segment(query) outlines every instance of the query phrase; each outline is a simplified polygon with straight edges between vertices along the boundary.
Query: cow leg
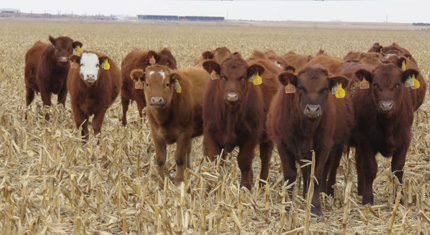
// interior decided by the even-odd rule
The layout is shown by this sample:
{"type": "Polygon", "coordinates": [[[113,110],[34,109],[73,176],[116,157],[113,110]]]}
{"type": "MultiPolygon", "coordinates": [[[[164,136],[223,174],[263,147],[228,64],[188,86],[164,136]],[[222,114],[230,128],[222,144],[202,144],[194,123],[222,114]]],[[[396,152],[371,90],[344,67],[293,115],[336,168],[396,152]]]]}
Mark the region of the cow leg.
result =
{"type": "MultiPolygon", "coordinates": [[[[42,101],[44,106],[51,106],[51,93],[47,92],[46,90],[41,88],[40,90],[42,101]]],[[[50,118],[48,113],[46,113],[45,116],[45,120],[49,121],[50,118]]]]}
{"type": "MultiPolygon", "coordinates": [[[[208,136],[204,136],[204,142],[207,148],[209,160],[214,161],[216,158],[216,156],[221,154],[221,147],[220,147],[213,141],[212,137],[208,136]]],[[[224,152],[222,157],[226,156],[224,152]]]]}
{"type": "MultiPolygon", "coordinates": [[[[260,152],[261,166],[260,179],[266,181],[267,181],[268,177],[269,171],[270,162],[274,145],[275,144],[271,141],[267,141],[267,142],[260,143],[260,152]]],[[[260,181],[261,187],[263,183],[264,184],[262,181],[260,181]]]]}
{"type": "Polygon", "coordinates": [[[26,87],[26,105],[27,107],[31,104],[34,99],[34,93],[35,93],[33,89],[29,87],[26,87]]]}
{"type": "Polygon", "coordinates": [[[105,109],[104,109],[95,114],[92,122],[92,126],[94,131],[94,134],[95,136],[101,132],[101,129],[105,115],[105,114],[107,110],[105,109]]]}
{"type": "Polygon", "coordinates": [[[319,195],[322,182],[326,180],[323,176],[324,169],[326,165],[329,153],[329,151],[328,150],[324,150],[320,152],[317,152],[316,154],[314,175],[316,179],[316,182],[314,182],[314,190],[312,200],[312,205],[311,212],[319,216],[323,216],[322,215],[321,203],[319,195]]]}
{"type": "Polygon", "coordinates": [[[164,180],[164,171],[166,160],[166,154],[167,156],[166,149],[166,142],[155,133],[155,131],[152,131],[152,135],[154,142],[155,146],[157,170],[162,180],[164,180]]]}
{"type": "Polygon", "coordinates": [[[58,103],[63,105],[63,107],[65,107],[65,103],[67,96],[67,87],[65,84],[60,91],[58,95],[58,103]]]}
{"type": "MultiPolygon", "coordinates": [[[[361,146],[360,148],[356,148],[357,160],[361,161],[361,176],[358,174],[362,180],[362,193],[363,197],[362,202],[363,205],[368,204],[373,204],[374,199],[373,192],[373,182],[376,177],[377,171],[378,169],[375,154],[376,156],[376,152],[369,147],[365,146],[361,146]]],[[[358,172],[358,167],[356,171],[358,172]]]]}
{"type": "Polygon", "coordinates": [[[409,146],[409,142],[408,144],[401,148],[393,154],[391,161],[391,169],[394,174],[395,174],[401,184],[403,181],[403,170],[405,163],[407,153],[409,146]]]}
{"type": "Polygon", "coordinates": [[[325,192],[329,195],[334,197],[334,189],[333,187],[336,182],[336,176],[337,168],[339,167],[342,155],[342,147],[340,147],[332,150],[332,154],[330,154],[329,159],[325,165],[329,167],[329,168],[328,172],[325,171],[325,175],[324,173],[321,185],[321,189],[324,190],[325,188],[325,192]],[[327,182],[325,185],[326,178],[327,182]],[[328,178],[327,177],[327,174],[328,173],[328,178]]]}
{"type": "Polygon", "coordinates": [[[123,110],[122,125],[125,126],[127,125],[127,113],[130,102],[130,99],[129,99],[122,97],[121,96],[122,110],[123,110]]]}
{"type": "Polygon", "coordinates": [[[179,186],[182,181],[183,183],[184,177],[184,175],[186,166],[189,166],[189,162],[191,158],[190,156],[191,142],[192,141],[191,134],[185,133],[179,137],[177,141],[175,155],[174,154],[176,165],[176,170],[177,168],[176,175],[174,180],[175,186],[179,186]]]}
{"type": "MultiPolygon", "coordinates": [[[[297,168],[295,164],[295,158],[293,154],[286,149],[286,147],[279,143],[278,148],[278,152],[280,157],[283,174],[284,181],[289,183],[287,184],[289,185],[293,184],[296,180],[297,176],[297,168]]],[[[288,190],[288,192],[291,199],[292,196],[292,189],[288,190]]]]}
{"type": "Polygon", "coordinates": [[[239,153],[237,158],[239,167],[241,171],[241,184],[240,182],[241,187],[245,187],[251,190],[252,186],[253,178],[252,163],[254,156],[255,146],[256,140],[248,140],[250,141],[245,141],[245,144],[239,147],[239,153]]]}
{"type": "Polygon", "coordinates": [[[143,115],[143,110],[145,106],[145,103],[143,99],[143,101],[138,99],[136,101],[139,114],[139,115],[142,119],[143,115]]]}

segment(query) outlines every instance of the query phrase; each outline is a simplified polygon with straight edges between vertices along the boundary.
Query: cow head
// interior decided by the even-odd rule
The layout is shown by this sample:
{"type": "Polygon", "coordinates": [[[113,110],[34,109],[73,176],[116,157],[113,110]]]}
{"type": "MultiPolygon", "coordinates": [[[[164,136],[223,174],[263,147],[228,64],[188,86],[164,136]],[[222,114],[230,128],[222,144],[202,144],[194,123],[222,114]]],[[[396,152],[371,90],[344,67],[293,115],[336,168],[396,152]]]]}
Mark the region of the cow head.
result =
{"type": "Polygon", "coordinates": [[[348,83],[348,79],[341,75],[330,77],[327,70],[319,66],[311,66],[303,69],[296,74],[289,72],[284,72],[278,75],[278,79],[284,86],[291,85],[295,86],[296,90],[293,94],[286,94],[289,95],[295,95],[295,104],[298,109],[302,111],[304,116],[311,121],[316,121],[324,114],[324,110],[332,89],[335,85],[342,84],[342,87],[346,87],[348,83]]]}
{"type": "Polygon", "coordinates": [[[363,69],[359,70],[355,73],[356,77],[361,80],[364,78],[370,83],[372,84],[370,88],[373,99],[378,111],[378,113],[383,115],[388,118],[391,117],[402,104],[403,96],[404,91],[403,86],[405,82],[409,77],[413,75],[418,76],[419,72],[413,69],[409,69],[402,71],[397,65],[390,63],[384,63],[379,65],[371,72],[367,70],[363,69]]]}
{"type": "Polygon", "coordinates": [[[95,83],[100,78],[101,70],[108,67],[103,68],[105,63],[109,63],[107,56],[98,56],[97,54],[89,52],[84,52],[80,55],[76,55],[74,54],[69,57],[72,63],[71,69],[79,69],[79,74],[81,78],[87,85],[91,85],[95,83]]]}
{"type": "Polygon", "coordinates": [[[253,86],[254,85],[250,82],[250,78],[258,73],[261,76],[264,72],[264,68],[258,64],[254,64],[250,66],[241,57],[239,53],[234,53],[233,55],[226,59],[219,65],[215,60],[209,60],[204,62],[203,66],[206,71],[211,74],[211,79],[217,83],[217,87],[218,91],[222,94],[224,100],[228,107],[232,108],[237,107],[248,93],[249,86],[253,86]]]}
{"type": "Polygon", "coordinates": [[[368,51],[369,52],[382,52],[383,48],[382,44],[381,46],[377,41],[368,51]]]}
{"type": "Polygon", "coordinates": [[[182,79],[180,75],[173,71],[169,68],[165,66],[159,65],[152,65],[147,67],[145,71],[141,69],[136,69],[131,72],[130,77],[136,82],[140,81],[144,83],[144,92],[146,101],[151,107],[160,109],[164,108],[169,107],[175,91],[179,93],[178,89],[180,85],[182,79]]]}
{"type": "Polygon", "coordinates": [[[145,69],[147,65],[148,66],[156,64],[166,66],[171,69],[176,69],[177,67],[177,63],[175,58],[172,54],[170,50],[166,48],[157,53],[158,52],[151,50],[148,53],[142,69],[145,69]]]}
{"type": "Polygon", "coordinates": [[[71,38],[62,36],[57,38],[53,38],[52,36],[49,36],[49,39],[53,46],[54,50],[55,57],[59,65],[66,66],[69,64],[69,56],[73,53],[73,49],[77,47],[78,45],[82,48],[82,43],[78,41],[73,41],[71,38]]]}

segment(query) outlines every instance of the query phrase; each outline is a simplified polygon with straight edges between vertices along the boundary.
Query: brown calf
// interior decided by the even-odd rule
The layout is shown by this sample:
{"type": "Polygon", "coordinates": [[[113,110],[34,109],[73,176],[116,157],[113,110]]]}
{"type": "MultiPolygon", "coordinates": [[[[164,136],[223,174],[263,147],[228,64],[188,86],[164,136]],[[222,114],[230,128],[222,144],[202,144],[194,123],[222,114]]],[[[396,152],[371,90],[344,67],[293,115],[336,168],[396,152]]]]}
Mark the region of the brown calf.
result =
{"type": "MultiPolygon", "coordinates": [[[[294,74],[290,72],[284,72],[278,75],[279,80],[285,87],[281,88],[273,99],[267,119],[266,126],[268,134],[277,146],[281,160],[284,180],[291,184],[295,182],[297,174],[296,162],[302,166],[307,164],[301,160],[311,160],[312,156],[311,150],[314,150],[316,155],[315,176],[318,182],[314,186],[314,192],[312,200],[312,213],[322,215],[321,205],[319,197],[320,191],[327,191],[332,195],[334,190],[330,187],[334,184],[337,165],[326,163],[332,161],[338,164],[344,147],[347,143],[354,121],[352,104],[348,97],[336,98],[331,92],[333,87],[338,86],[346,87],[348,83],[347,78],[340,76],[330,77],[329,71],[319,66],[305,68],[294,74]],[[331,174],[327,183],[327,174],[331,174]]],[[[310,166],[302,168],[304,185],[303,194],[306,195],[309,186],[310,166]]]]}
{"type": "Polygon", "coordinates": [[[165,48],[159,52],[140,50],[136,49],[130,52],[123,60],[121,66],[121,75],[122,81],[121,96],[121,100],[123,111],[122,124],[125,126],[127,123],[127,115],[128,107],[131,101],[136,101],[140,117],[142,117],[142,111],[146,104],[144,96],[144,91],[142,86],[136,86],[136,83],[130,78],[130,74],[132,70],[136,69],[140,69],[145,70],[146,67],[152,64],[157,64],[164,65],[172,69],[177,69],[176,60],[171,53],[169,49],[165,48]]]}
{"type": "MultiPolygon", "coordinates": [[[[43,103],[43,105],[51,106],[51,94],[53,93],[58,95],[58,103],[65,105],[67,94],[67,88],[66,81],[68,72],[70,67],[69,57],[73,52],[73,48],[82,47],[82,43],[78,41],[73,41],[71,38],[62,36],[57,38],[49,37],[51,44],[43,43],[39,41],[34,44],[27,52],[25,56],[25,74],[26,96],[26,103],[27,107],[30,105],[34,98],[34,93],[40,92],[43,103]]],[[[46,114],[44,119],[49,120],[49,115],[46,114]]]]}
{"type": "Polygon", "coordinates": [[[319,64],[326,68],[330,74],[336,74],[340,72],[345,62],[342,59],[335,57],[324,55],[320,55],[314,58],[302,67],[311,67],[316,65],[319,64]]]}
{"type": "Polygon", "coordinates": [[[287,64],[293,67],[297,70],[300,70],[306,64],[314,58],[310,55],[303,55],[297,54],[291,51],[290,51],[285,54],[284,54],[283,58],[286,60],[287,64]]]}
{"type": "Polygon", "coordinates": [[[350,144],[356,147],[356,164],[358,177],[358,194],[363,196],[362,204],[373,203],[374,198],[372,186],[378,169],[375,156],[379,152],[385,157],[392,156],[391,165],[392,172],[396,175],[400,182],[402,182],[403,172],[406,156],[411,140],[411,130],[414,111],[411,96],[409,95],[410,89],[405,87],[404,83],[412,75],[418,76],[418,70],[410,69],[403,71],[396,65],[389,63],[382,63],[375,68],[372,72],[365,69],[361,69],[355,72],[355,76],[361,81],[366,80],[370,85],[369,89],[359,89],[352,98],[355,113],[356,125],[353,130],[350,144]]]}
{"type": "MultiPolygon", "coordinates": [[[[206,61],[203,65],[207,72],[211,74],[212,79],[209,83],[205,93],[203,110],[204,130],[204,137],[209,153],[210,159],[214,160],[216,155],[220,155],[222,148],[224,151],[223,158],[226,152],[231,152],[237,145],[240,150],[237,158],[239,167],[242,173],[241,184],[251,190],[253,177],[252,166],[252,162],[254,155],[255,146],[260,142],[260,155],[262,167],[260,178],[267,181],[270,158],[273,147],[273,143],[266,138],[264,129],[265,113],[270,103],[270,94],[278,88],[279,84],[275,79],[274,75],[270,75],[269,68],[267,75],[265,72],[265,65],[258,62],[248,65],[239,53],[235,53],[219,64],[215,61],[206,61]],[[259,80],[263,83],[255,82],[259,80]]],[[[270,61],[265,61],[275,67],[278,67],[270,61]]]]}
{"type": "Polygon", "coordinates": [[[106,111],[112,104],[120,92],[121,87],[120,70],[114,61],[106,55],[102,53],[88,51],[84,51],[81,55],[71,55],[70,58],[72,64],[67,77],[67,85],[71,98],[71,102],[75,123],[78,129],[82,124],[82,138],[88,139],[88,128],[89,116],[94,115],[92,126],[94,131],[94,135],[100,133],[106,111]]]}
{"type": "Polygon", "coordinates": [[[206,51],[202,53],[202,57],[196,61],[195,66],[202,66],[205,61],[208,60],[214,60],[218,63],[221,63],[224,59],[229,57],[232,53],[231,52],[228,48],[224,47],[219,47],[214,50],[210,51],[206,51]]]}
{"type": "Polygon", "coordinates": [[[166,159],[166,144],[170,144],[177,143],[175,154],[175,158],[177,170],[174,181],[177,186],[183,181],[184,175],[185,167],[190,167],[191,159],[191,146],[192,138],[201,135],[203,132],[202,107],[204,91],[209,80],[209,76],[204,69],[196,67],[185,68],[177,70],[172,70],[166,66],[158,65],[147,66],[145,73],[142,69],[137,69],[132,71],[130,76],[135,82],[144,81],[144,88],[145,100],[149,105],[146,112],[151,128],[152,137],[154,141],[156,150],[156,159],[159,175],[164,179],[164,171],[166,159]]]}

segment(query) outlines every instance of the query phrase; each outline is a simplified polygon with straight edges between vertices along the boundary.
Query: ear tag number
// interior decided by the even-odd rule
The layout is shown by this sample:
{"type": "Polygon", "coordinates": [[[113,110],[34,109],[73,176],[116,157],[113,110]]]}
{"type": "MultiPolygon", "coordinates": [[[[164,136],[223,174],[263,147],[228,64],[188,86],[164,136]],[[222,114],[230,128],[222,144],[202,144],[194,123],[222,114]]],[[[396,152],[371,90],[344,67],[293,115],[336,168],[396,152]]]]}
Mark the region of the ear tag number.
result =
{"type": "Polygon", "coordinates": [[[335,97],[338,98],[344,98],[345,96],[345,91],[342,87],[342,85],[343,84],[339,83],[339,87],[336,92],[335,97]]]}
{"type": "Polygon", "coordinates": [[[181,93],[182,91],[182,89],[180,85],[178,80],[175,80],[175,89],[177,93],[181,93]]]}
{"type": "Polygon", "coordinates": [[[108,61],[108,60],[107,58],[103,64],[104,71],[105,70],[109,70],[110,69],[110,65],[108,61]]]}
{"type": "Polygon", "coordinates": [[[402,68],[401,66],[402,71],[405,71],[406,69],[406,63],[405,59],[402,63],[402,68]]]}
{"type": "Polygon", "coordinates": [[[152,66],[153,65],[156,63],[155,57],[154,59],[154,56],[152,56],[149,62],[152,66]]]}
{"type": "Polygon", "coordinates": [[[412,76],[413,84],[414,85],[410,88],[415,89],[421,88],[420,87],[420,82],[416,79],[414,73],[412,76]]]}
{"type": "Polygon", "coordinates": [[[211,80],[215,80],[220,78],[216,71],[214,70],[212,70],[211,75],[211,80]]]}
{"type": "Polygon", "coordinates": [[[339,87],[339,83],[335,83],[337,84],[331,88],[333,89],[331,91],[333,95],[335,95],[339,87]]]}
{"type": "Polygon", "coordinates": [[[78,46],[75,48],[77,56],[78,55],[80,55],[82,53],[82,49],[81,51],[80,45],[76,45],[78,46]]]}
{"type": "Polygon", "coordinates": [[[296,93],[296,87],[292,84],[289,82],[288,83],[285,87],[285,93],[287,94],[296,93]]]}
{"type": "Polygon", "coordinates": [[[73,69],[77,69],[78,68],[78,64],[76,62],[72,62],[71,65],[72,70],[73,69]]]}
{"type": "Polygon", "coordinates": [[[409,88],[407,87],[413,87],[414,86],[414,82],[411,76],[409,76],[405,82],[405,87],[409,88]]]}
{"type": "Polygon", "coordinates": [[[262,84],[262,80],[261,75],[260,77],[257,71],[256,74],[255,73],[252,77],[251,75],[250,81],[253,82],[254,85],[260,85],[262,84]]]}
{"type": "Polygon", "coordinates": [[[360,83],[360,89],[368,89],[370,88],[370,84],[363,76],[363,79],[360,83]]]}
{"type": "Polygon", "coordinates": [[[141,80],[137,80],[139,81],[135,82],[135,89],[140,90],[142,90],[144,87],[144,85],[142,81],[141,80]]]}

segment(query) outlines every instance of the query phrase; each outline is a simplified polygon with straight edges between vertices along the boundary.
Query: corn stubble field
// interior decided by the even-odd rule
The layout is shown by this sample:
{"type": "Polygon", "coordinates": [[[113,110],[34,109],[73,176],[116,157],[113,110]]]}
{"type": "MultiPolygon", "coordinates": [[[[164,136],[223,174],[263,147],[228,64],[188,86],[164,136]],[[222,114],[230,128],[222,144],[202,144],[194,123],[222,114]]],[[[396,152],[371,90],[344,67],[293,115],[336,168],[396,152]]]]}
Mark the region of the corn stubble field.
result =
{"type": "Polygon", "coordinates": [[[396,42],[409,50],[417,60],[425,79],[429,78],[430,33],[414,31],[387,31],[358,29],[344,30],[262,28],[178,26],[161,26],[137,24],[47,23],[13,22],[0,21],[0,136],[0,234],[247,234],[294,234],[298,233],[329,234],[338,233],[355,234],[430,234],[430,106],[428,97],[415,116],[413,139],[406,162],[404,185],[399,187],[390,169],[390,160],[378,156],[379,170],[374,186],[376,204],[362,207],[356,188],[355,161],[351,154],[343,157],[335,187],[335,198],[322,196],[324,218],[307,217],[307,203],[297,186],[292,199],[288,198],[283,184],[279,157],[275,151],[272,159],[268,185],[258,189],[260,161],[257,155],[253,163],[255,188],[250,192],[239,187],[240,173],[236,159],[237,152],[230,154],[222,168],[219,161],[210,162],[202,154],[202,137],[193,140],[192,168],[187,171],[185,183],[178,188],[172,183],[175,167],[173,157],[174,146],[168,146],[168,177],[160,189],[154,164],[155,151],[146,120],[140,121],[135,103],[128,111],[129,123],[125,128],[121,124],[122,110],[119,97],[106,113],[101,136],[95,138],[91,129],[90,141],[83,146],[73,120],[69,97],[65,108],[56,105],[56,95],[53,96],[53,108],[43,108],[40,96],[36,97],[29,109],[25,108],[24,54],[38,40],[48,42],[48,35],[57,36],[66,35],[83,43],[83,48],[107,53],[119,64],[126,54],[135,48],[160,50],[164,47],[170,48],[178,63],[178,67],[192,66],[204,51],[225,45],[232,51],[238,51],[247,58],[254,49],[265,50],[271,49],[281,55],[290,50],[303,54],[315,54],[321,47],[330,55],[342,57],[349,51],[366,51],[376,42],[386,45],[396,42]],[[51,121],[44,122],[43,112],[52,113],[51,121]],[[27,112],[28,120],[23,119],[27,112]],[[397,203],[400,198],[404,204],[397,203]]]}

